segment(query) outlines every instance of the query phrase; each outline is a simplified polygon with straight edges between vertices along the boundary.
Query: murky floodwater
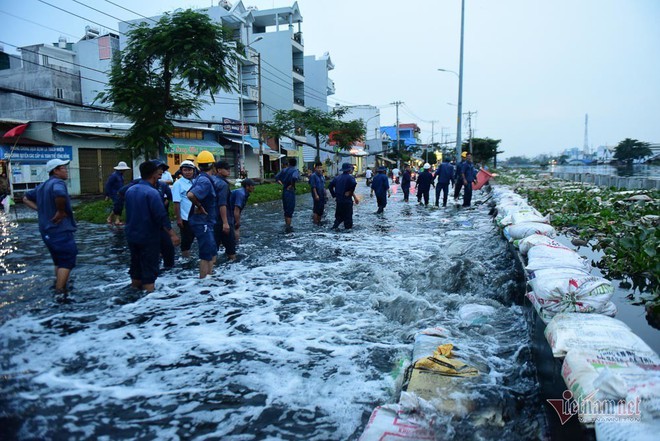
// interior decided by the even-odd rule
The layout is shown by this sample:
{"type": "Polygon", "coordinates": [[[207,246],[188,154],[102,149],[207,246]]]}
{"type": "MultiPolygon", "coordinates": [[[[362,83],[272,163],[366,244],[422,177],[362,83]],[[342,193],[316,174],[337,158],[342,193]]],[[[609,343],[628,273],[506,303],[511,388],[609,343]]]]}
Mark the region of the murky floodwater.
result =
{"type": "MultiPolygon", "coordinates": [[[[75,303],[60,306],[52,301],[52,265],[39,237],[36,223],[3,224],[0,269],[2,304],[0,311],[0,439],[117,439],[341,440],[358,439],[374,406],[397,401],[397,373],[411,355],[414,333],[428,327],[443,326],[460,357],[479,368],[482,374],[461,389],[464,399],[476,404],[477,411],[464,419],[440,414],[434,419],[439,439],[534,439],[544,432],[526,321],[514,299],[519,296],[521,276],[488,215],[488,207],[480,206],[472,210],[433,209],[402,203],[400,192],[391,197],[384,216],[375,215],[376,206],[361,181],[358,188],[365,198],[355,211],[355,230],[336,232],[311,225],[311,196],[299,197],[293,233],[285,233],[279,203],[249,206],[244,216],[238,263],[221,262],[213,277],[199,282],[195,262],[181,263],[158,279],[156,293],[139,296],[128,287],[128,256],[122,230],[82,223],[76,236],[81,253],[73,277],[75,303]],[[493,313],[475,320],[459,313],[468,304],[490,305],[493,313]]],[[[327,220],[331,223],[333,204],[327,220]]]]}

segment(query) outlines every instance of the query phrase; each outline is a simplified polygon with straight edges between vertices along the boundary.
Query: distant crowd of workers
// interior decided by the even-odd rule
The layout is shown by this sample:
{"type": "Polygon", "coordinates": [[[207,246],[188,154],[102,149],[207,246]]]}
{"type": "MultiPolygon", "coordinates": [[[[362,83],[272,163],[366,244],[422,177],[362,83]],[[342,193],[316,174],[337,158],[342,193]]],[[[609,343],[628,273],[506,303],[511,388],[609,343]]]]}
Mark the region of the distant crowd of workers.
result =
{"type": "MultiPolygon", "coordinates": [[[[199,251],[199,277],[211,275],[221,244],[228,259],[234,261],[241,227],[241,215],[256,184],[250,179],[242,179],[240,188],[232,191],[228,179],[231,167],[227,161],[216,161],[212,153],[203,150],[196,158],[197,166],[190,160],[183,160],[173,178],[168,171],[169,165],[159,160],[146,161],[139,165],[140,177],[125,185],[123,173],[131,168],[120,161],[106,182],[105,195],[114,202],[107,220],[108,224],[121,225],[121,213],[126,209],[125,233],[131,257],[129,271],[132,288],[154,291],[161,258],[165,270],[174,266],[175,247],[180,245],[182,257],[189,257],[193,241],[197,239],[199,251]],[[181,238],[173,231],[168,212],[171,200],[181,238]]],[[[38,211],[40,233],[55,265],[55,293],[66,301],[69,275],[75,265],[78,252],[74,235],[76,226],[66,185],[68,160],[52,159],[45,165],[50,179],[24,194],[24,204],[38,211]]],[[[463,207],[470,207],[473,187],[477,175],[470,153],[463,152],[463,160],[455,167],[446,159],[433,173],[429,164],[424,164],[416,178],[417,202],[428,207],[430,187],[436,187],[435,205],[439,206],[439,196],[443,192],[443,208],[447,205],[449,184],[454,185],[454,197],[457,202],[460,191],[464,187],[463,207]]],[[[353,164],[343,163],[339,174],[330,181],[327,189],[336,201],[333,230],[343,224],[346,230],[353,227],[353,205],[360,202],[355,193],[357,182],[353,174],[353,164]]],[[[282,203],[286,228],[290,231],[296,203],[296,184],[300,179],[296,158],[289,158],[287,165],[274,178],[282,187],[282,203]]],[[[313,203],[313,222],[320,226],[328,199],[322,164],[317,163],[309,181],[313,203]]],[[[368,169],[365,177],[378,206],[377,214],[383,213],[391,190],[386,167],[378,167],[375,175],[368,169]]],[[[405,165],[401,177],[400,186],[407,203],[413,179],[410,165],[405,165]]],[[[391,172],[395,182],[399,176],[399,169],[391,172]]]]}

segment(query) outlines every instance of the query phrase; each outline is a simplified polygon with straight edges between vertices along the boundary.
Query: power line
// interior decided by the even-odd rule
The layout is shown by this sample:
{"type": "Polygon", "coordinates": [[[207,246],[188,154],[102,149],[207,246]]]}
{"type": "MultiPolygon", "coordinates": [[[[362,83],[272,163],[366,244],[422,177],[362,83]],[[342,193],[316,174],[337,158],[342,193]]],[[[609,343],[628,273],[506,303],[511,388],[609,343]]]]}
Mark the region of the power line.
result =
{"type": "MultiPolygon", "coordinates": [[[[148,20],[152,21],[153,23],[157,23],[157,21],[149,17],[145,16],[125,7],[109,0],[105,0],[106,2],[118,7],[124,10],[132,13],[148,20]]],[[[126,21],[124,20],[119,20],[122,21],[126,21]]]]}
{"type": "Polygon", "coordinates": [[[67,35],[73,38],[78,38],[78,36],[75,36],[59,30],[54,28],[52,28],[28,19],[12,14],[3,10],[0,10],[0,13],[3,13],[12,17],[35,25],[43,28],[48,29],[63,35],[67,35]]]}
{"type": "Polygon", "coordinates": [[[79,4],[92,10],[112,18],[120,22],[124,21],[124,20],[109,14],[105,12],[83,3],[78,0],[70,0],[75,3],[79,4]]]}
{"type": "Polygon", "coordinates": [[[90,19],[79,15],[65,9],[59,7],[43,0],[36,0],[38,1],[61,11],[71,15],[82,19],[86,21],[88,21],[102,27],[103,28],[113,31],[118,34],[120,33],[119,31],[112,28],[106,26],[90,19]]]}

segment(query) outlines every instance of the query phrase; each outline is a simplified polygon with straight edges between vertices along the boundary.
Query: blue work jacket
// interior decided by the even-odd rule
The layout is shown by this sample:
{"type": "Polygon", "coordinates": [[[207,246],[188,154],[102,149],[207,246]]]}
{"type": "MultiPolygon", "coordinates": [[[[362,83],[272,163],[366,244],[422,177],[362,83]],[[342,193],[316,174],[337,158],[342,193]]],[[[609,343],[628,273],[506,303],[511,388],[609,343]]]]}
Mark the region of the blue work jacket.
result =
{"type": "Polygon", "coordinates": [[[54,234],[64,232],[73,232],[77,229],[72,210],[70,200],[65,181],[52,175],[48,180],[44,182],[37,187],[25,193],[25,197],[29,200],[36,203],[38,216],[39,229],[42,234],[54,234]],[[57,211],[57,207],[55,199],[59,197],[66,198],[65,213],[68,215],[57,224],[51,221],[57,211]]]}
{"type": "MultiPolygon", "coordinates": [[[[311,188],[315,188],[319,197],[321,201],[325,201],[325,177],[321,174],[314,172],[309,179],[309,183],[311,188]]],[[[312,191],[312,193],[312,199],[314,196],[312,191]]]]}
{"type": "Polygon", "coordinates": [[[450,182],[454,183],[454,167],[448,162],[443,162],[440,166],[435,172],[434,179],[438,176],[438,184],[442,185],[446,184],[450,182]]]}
{"type": "Polygon", "coordinates": [[[148,181],[140,180],[137,184],[133,185],[125,193],[126,217],[125,235],[128,242],[138,244],[155,243],[159,243],[162,229],[171,229],[171,225],[168,214],[163,203],[158,190],[151,185],[148,181]]]}
{"type": "Polygon", "coordinates": [[[352,203],[352,196],[357,184],[356,180],[350,172],[346,172],[342,174],[335,176],[331,182],[328,188],[333,198],[336,198],[336,203],[352,203]],[[346,196],[347,191],[350,195],[346,196]]]}
{"type": "Polygon", "coordinates": [[[371,186],[371,188],[377,196],[381,196],[386,195],[389,188],[389,180],[385,173],[378,173],[373,179],[371,186]]]}

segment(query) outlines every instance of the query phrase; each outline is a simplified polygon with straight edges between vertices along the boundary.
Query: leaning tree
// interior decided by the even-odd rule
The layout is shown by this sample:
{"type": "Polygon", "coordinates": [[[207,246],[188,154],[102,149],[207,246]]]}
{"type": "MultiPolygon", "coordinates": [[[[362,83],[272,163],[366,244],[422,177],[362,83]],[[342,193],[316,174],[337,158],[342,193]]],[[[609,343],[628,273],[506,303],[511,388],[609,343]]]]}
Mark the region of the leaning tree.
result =
{"type": "Polygon", "coordinates": [[[123,140],[135,156],[156,157],[171,140],[173,129],[172,119],[195,115],[207,102],[205,96],[215,103],[214,96],[220,92],[236,90],[236,76],[235,67],[238,60],[237,43],[232,40],[230,32],[212,21],[209,16],[189,9],[165,15],[154,24],[142,22],[127,33],[128,41],[126,48],[115,56],[110,73],[108,90],[98,95],[103,102],[111,103],[112,109],[124,115],[134,123],[123,140]]]}

